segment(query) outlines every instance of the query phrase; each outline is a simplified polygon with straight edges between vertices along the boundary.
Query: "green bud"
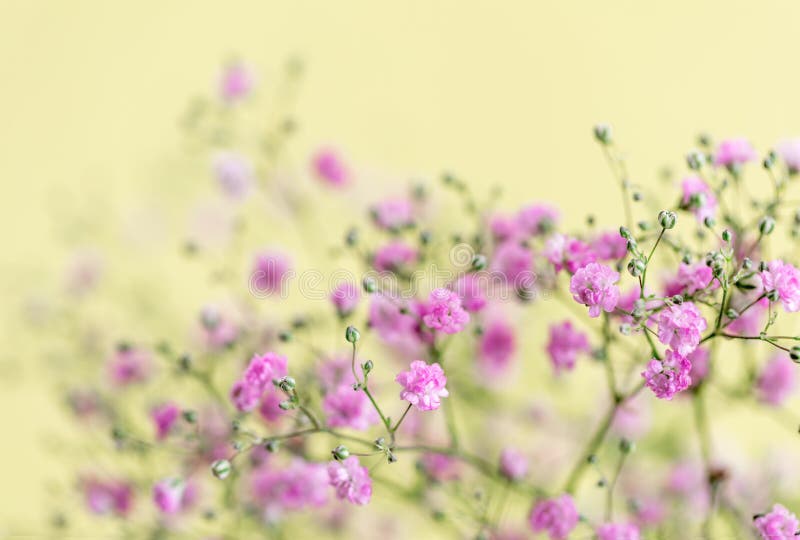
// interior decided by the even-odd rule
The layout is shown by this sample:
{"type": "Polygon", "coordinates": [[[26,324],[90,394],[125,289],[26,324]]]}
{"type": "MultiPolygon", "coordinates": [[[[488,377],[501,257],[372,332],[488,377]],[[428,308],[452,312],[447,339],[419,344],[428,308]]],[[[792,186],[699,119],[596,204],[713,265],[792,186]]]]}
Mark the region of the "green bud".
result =
{"type": "Polygon", "coordinates": [[[726,312],[726,317],[729,319],[734,320],[732,319],[737,319],[740,315],[738,311],[732,308],[729,308],[726,312]]]}
{"type": "Polygon", "coordinates": [[[370,294],[374,293],[377,289],[377,283],[373,278],[369,277],[365,277],[362,283],[363,288],[366,293],[370,294]]]}
{"type": "Polygon", "coordinates": [[[770,151],[767,155],[762,162],[763,167],[768,170],[772,168],[777,160],[777,156],[774,151],[770,151]]]}
{"type": "Polygon", "coordinates": [[[730,242],[732,237],[731,234],[730,230],[727,229],[723,230],[723,231],[721,236],[723,241],[728,242],[730,242]]]}
{"type": "Polygon", "coordinates": [[[662,210],[658,215],[658,221],[662,228],[666,229],[670,229],[674,228],[677,220],[677,216],[674,212],[666,210],[662,210]]]}
{"type": "Polygon", "coordinates": [[[604,145],[610,144],[612,140],[612,134],[610,126],[603,124],[597,124],[593,130],[594,136],[597,141],[604,145]]]}
{"type": "Polygon", "coordinates": [[[347,326],[345,334],[346,341],[354,344],[359,341],[360,337],[360,332],[353,326],[347,326]]]}
{"type": "Polygon", "coordinates": [[[278,335],[279,340],[284,343],[289,342],[291,341],[293,336],[291,332],[287,330],[283,331],[281,331],[278,335]]]}
{"type": "Polygon", "coordinates": [[[358,244],[359,238],[359,231],[355,228],[351,228],[347,233],[345,239],[345,245],[352,247],[358,244]]]}
{"type": "Polygon", "coordinates": [[[276,440],[270,440],[265,443],[264,447],[268,452],[273,453],[277,452],[280,446],[280,441],[276,440]]]}
{"type": "Polygon", "coordinates": [[[625,438],[621,439],[619,447],[621,452],[626,453],[632,453],[635,449],[635,443],[625,438]]]}
{"type": "Polygon", "coordinates": [[[770,301],[775,302],[779,300],[780,296],[779,292],[775,289],[769,291],[765,294],[770,301]]]}
{"type": "Polygon", "coordinates": [[[675,304],[679,305],[683,303],[684,299],[682,295],[678,294],[671,297],[671,301],[675,304]]]}
{"type": "Polygon", "coordinates": [[[775,220],[770,216],[764,216],[759,222],[759,232],[763,235],[769,235],[774,231],[775,227],[775,220]]]}
{"type": "Polygon", "coordinates": [[[179,366],[182,371],[187,371],[191,370],[192,364],[191,357],[187,354],[182,354],[179,359],[179,366]]]}
{"type": "Polygon", "coordinates": [[[478,271],[484,270],[487,266],[487,259],[484,255],[480,254],[475,254],[472,260],[471,266],[473,270],[478,271]]]}
{"type": "Polygon", "coordinates": [[[296,382],[295,379],[289,376],[287,376],[282,378],[278,381],[278,385],[280,389],[286,392],[293,390],[296,386],[296,382]]]}
{"type": "Polygon", "coordinates": [[[623,226],[621,226],[619,230],[620,236],[626,240],[630,240],[632,237],[631,233],[629,229],[623,226]]]}
{"type": "Polygon", "coordinates": [[[372,360],[368,360],[361,366],[364,374],[365,375],[369,374],[372,370],[374,368],[374,364],[372,360]]]}
{"type": "Polygon", "coordinates": [[[232,469],[231,462],[225,459],[221,459],[213,462],[211,466],[211,470],[214,476],[219,479],[223,480],[228,477],[232,469]]]}
{"type": "Polygon", "coordinates": [[[343,460],[348,458],[350,454],[348,449],[344,445],[340,445],[332,450],[332,455],[335,460],[343,460]]]}
{"type": "Polygon", "coordinates": [[[279,408],[286,411],[294,408],[294,404],[290,401],[288,400],[284,400],[279,403],[279,408]]]}
{"type": "Polygon", "coordinates": [[[698,170],[702,168],[706,161],[705,156],[703,153],[697,150],[692,150],[687,154],[686,159],[687,164],[690,170],[698,170]]]}
{"type": "Polygon", "coordinates": [[[631,259],[627,266],[628,271],[633,277],[637,277],[641,276],[646,268],[646,264],[642,260],[637,258],[638,259],[631,259]]]}
{"type": "Polygon", "coordinates": [[[797,363],[800,363],[800,346],[795,346],[791,348],[790,353],[790,358],[797,363]]]}
{"type": "Polygon", "coordinates": [[[711,216],[707,216],[704,220],[704,225],[708,228],[712,228],[716,225],[716,220],[712,217],[711,216]]]}
{"type": "Polygon", "coordinates": [[[182,415],[183,419],[188,423],[192,424],[196,422],[197,420],[197,415],[195,411],[191,410],[183,410],[182,415]]]}

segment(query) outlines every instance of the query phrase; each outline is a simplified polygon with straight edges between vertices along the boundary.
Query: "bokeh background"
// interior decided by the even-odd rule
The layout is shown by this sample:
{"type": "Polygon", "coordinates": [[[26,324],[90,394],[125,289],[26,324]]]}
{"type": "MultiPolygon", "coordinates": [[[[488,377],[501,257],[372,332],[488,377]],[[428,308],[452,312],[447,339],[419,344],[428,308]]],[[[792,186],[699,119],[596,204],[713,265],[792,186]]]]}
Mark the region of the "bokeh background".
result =
{"type": "MultiPolygon", "coordinates": [[[[158,227],[142,227],[143,217],[177,183],[189,182],[174,162],[182,145],[178,121],[192,95],[212,92],[219,65],[234,54],[256,67],[261,87],[275,83],[275,70],[293,55],[302,58],[307,68],[295,111],[301,128],[296,148],[334,142],[362,167],[387,172],[361,181],[387,183],[394,173],[430,175],[452,169],[476,188],[498,182],[504,187],[503,205],[514,209],[522,200],[547,199],[563,207],[569,224],[577,224],[591,211],[603,222],[614,222],[618,214],[618,191],[591,136],[591,126],[600,120],[613,124],[618,142],[627,150],[633,181],[651,185],[665,166],[676,167],[700,130],[720,136],[746,135],[763,151],[779,138],[800,134],[800,78],[797,71],[798,3],[773,1],[571,2],[489,1],[192,2],[22,1],[0,0],[0,291],[0,368],[3,379],[0,403],[2,481],[0,485],[0,524],[39,521],[47,501],[49,480],[66,475],[54,446],[42,443],[65,429],[37,357],[40,344],[21,331],[20,313],[34,290],[45,297],[62,274],[70,244],[80,243],[82,227],[105,230],[102,240],[110,250],[132,234],[158,238],[158,227]]],[[[162,272],[166,304],[177,311],[184,293],[193,286],[168,259],[160,269],[145,250],[118,254],[129,274],[162,272]]],[[[209,182],[199,171],[196,182],[209,182]]]]}

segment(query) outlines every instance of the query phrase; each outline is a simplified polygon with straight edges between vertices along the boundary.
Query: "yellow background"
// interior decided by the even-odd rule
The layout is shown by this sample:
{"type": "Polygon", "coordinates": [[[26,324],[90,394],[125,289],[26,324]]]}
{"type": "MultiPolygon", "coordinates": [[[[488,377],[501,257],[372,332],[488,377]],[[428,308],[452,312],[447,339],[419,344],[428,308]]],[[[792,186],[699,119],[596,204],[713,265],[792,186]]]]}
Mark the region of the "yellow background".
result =
{"type": "Polygon", "coordinates": [[[678,165],[700,129],[720,136],[747,135],[762,152],[778,138],[800,134],[798,55],[798,2],[657,2],[357,1],[337,2],[17,1],[1,0],[0,13],[0,217],[3,333],[0,417],[4,437],[1,446],[0,523],[41,517],[46,477],[58,472],[58,464],[40,442],[57,419],[35,360],[14,336],[24,291],[40,285],[37,280],[59,274],[50,251],[59,235],[56,209],[65,202],[90,212],[92,205],[82,194],[103,187],[112,201],[123,201],[144,182],[152,186],[152,164],[178,144],[177,118],[190,96],[211,90],[221,61],[236,53],[258,68],[279,66],[292,53],[305,58],[308,68],[297,112],[302,127],[299,146],[333,141],[356,161],[399,171],[433,174],[447,167],[475,184],[499,182],[505,186],[504,204],[511,208],[521,200],[550,199],[565,208],[575,223],[589,209],[610,220],[617,214],[618,192],[590,135],[596,121],[612,122],[619,144],[627,150],[634,180],[649,184],[663,164],[678,165]]]}

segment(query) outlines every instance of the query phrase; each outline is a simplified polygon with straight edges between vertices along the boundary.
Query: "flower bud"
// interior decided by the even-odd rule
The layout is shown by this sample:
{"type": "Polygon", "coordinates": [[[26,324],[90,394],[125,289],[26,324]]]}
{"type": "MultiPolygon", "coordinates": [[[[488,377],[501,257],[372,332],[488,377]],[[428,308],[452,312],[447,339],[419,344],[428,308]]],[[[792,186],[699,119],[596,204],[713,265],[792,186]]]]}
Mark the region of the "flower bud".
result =
{"type": "Polygon", "coordinates": [[[635,254],[638,248],[638,244],[635,239],[631,238],[627,241],[626,247],[628,252],[632,254],[635,254]]]}
{"type": "Polygon", "coordinates": [[[671,297],[671,301],[675,304],[681,305],[684,301],[684,297],[682,295],[678,294],[671,297]]]}
{"type": "Polygon", "coordinates": [[[484,255],[480,254],[475,254],[472,260],[471,266],[473,270],[478,271],[484,270],[487,266],[487,259],[484,255]]]}
{"type": "Polygon", "coordinates": [[[762,162],[763,167],[768,170],[772,168],[777,160],[777,156],[774,151],[770,151],[767,155],[762,162]]]}
{"type": "Polygon", "coordinates": [[[397,458],[395,454],[391,452],[389,452],[387,458],[387,459],[389,463],[393,463],[397,462],[397,458]]]}
{"type": "Polygon", "coordinates": [[[621,226],[619,230],[620,236],[626,240],[630,240],[632,237],[631,233],[629,229],[623,226],[621,226]]]}
{"type": "Polygon", "coordinates": [[[347,326],[345,334],[346,341],[354,344],[359,341],[360,337],[360,332],[353,326],[347,326]]]}
{"type": "Polygon", "coordinates": [[[765,261],[761,261],[759,264],[759,270],[760,272],[764,272],[768,270],[768,263],[765,261]]]}
{"type": "Polygon", "coordinates": [[[361,366],[364,374],[365,375],[369,374],[372,370],[374,366],[374,364],[372,360],[368,360],[361,366]]]}
{"type": "Polygon", "coordinates": [[[223,480],[228,477],[232,469],[232,466],[229,460],[224,459],[220,459],[213,462],[211,466],[211,470],[214,476],[219,479],[223,480]]]}
{"type": "Polygon", "coordinates": [[[731,240],[731,233],[729,229],[724,229],[721,235],[722,239],[722,240],[726,242],[730,242],[731,240]]]}
{"type": "Polygon", "coordinates": [[[289,376],[287,376],[280,379],[278,383],[279,388],[284,391],[287,392],[292,390],[296,388],[296,383],[295,379],[289,376]]]}
{"type": "Polygon", "coordinates": [[[646,231],[651,229],[651,225],[649,222],[645,221],[641,221],[637,223],[637,225],[641,231],[646,231]]]}
{"type": "Polygon", "coordinates": [[[370,294],[374,293],[377,289],[377,283],[373,278],[369,277],[365,277],[362,283],[363,289],[366,293],[370,294]]]}
{"type": "Polygon", "coordinates": [[[347,233],[345,239],[345,245],[352,247],[358,244],[359,238],[359,233],[357,228],[351,228],[347,233]]]}
{"type": "Polygon", "coordinates": [[[751,270],[753,267],[753,262],[749,257],[745,257],[743,261],[742,262],[742,267],[746,270],[751,270]]]}
{"type": "Polygon", "coordinates": [[[611,143],[612,137],[611,129],[609,125],[605,124],[598,124],[594,127],[593,131],[595,139],[602,144],[607,145],[611,143]]]}
{"type": "Polygon", "coordinates": [[[343,460],[348,458],[350,454],[348,449],[344,445],[340,445],[332,450],[332,455],[335,460],[343,460]]]}
{"type": "Polygon", "coordinates": [[[770,216],[764,216],[759,222],[759,230],[760,234],[765,235],[765,236],[770,234],[774,231],[775,227],[775,220],[770,216]]]}
{"type": "Polygon", "coordinates": [[[659,213],[658,218],[659,224],[665,229],[671,229],[675,226],[677,218],[675,212],[663,210],[659,213]]]}
{"type": "Polygon", "coordinates": [[[631,335],[632,331],[631,325],[627,323],[622,323],[619,328],[619,332],[623,335],[627,336],[631,335]]]}
{"type": "Polygon", "coordinates": [[[191,410],[186,410],[182,412],[182,416],[184,420],[188,423],[193,424],[197,421],[197,415],[195,411],[191,410]]]}
{"type": "Polygon", "coordinates": [[[740,315],[738,311],[732,308],[729,308],[726,312],[726,317],[731,320],[739,318],[740,315]]]}
{"type": "Polygon", "coordinates": [[[277,440],[270,440],[265,443],[264,447],[268,452],[273,453],[277,452],[280,446],[280,442],[277,440]]]}
{"type": "Polygon", "coordinates": [[[686,159],[687,164],[690,170],[698,170],[702,168],[706,161],[705,156],[703,153],[697,150],[692,150],[687,154],[686,159]]]}
{"type": "Polygon", "coordinates": [[[419,237],[420,244],[424,246],[429,245],[433,234],[429,231],[425,230],[420,232],[419,237]]]}
{"type": "Polygon", "coordinates": [[[191,357],[187,354],[182,354],[179,359],[179,366],[182,371],[190,371],[192,366],[192,362],[191,357]]]}
{"type": "Polygon", "coordinates": [[[708,228],[712,228],[716,225],[716,220],[711,216],[707,216],[704,220],[704,225],[708,228]]]}
{"type": "Polygon", "coordinates": [[[293,404],[292,402],[288,400],[284,400],[279,403],[279,407],[280,409],[285,411],[294,408],[293,404]]]}
{"type": "Polygon", "coordinates": [[[619,447],[621,452],[626,454],[631,453],[635,450],[635,442],[623,438],[620,441],[619,447]]]}
{"type": "Polygon", "coordinates": [[[800,346],[793,346],[790,351],[790,358],[797,363],[800,363],[800,346]]]}
{"type": "Polygon", "coordinates": [[[291,332],[287,330],[286,330],[279,332],[278,337],[280,341],[286,343],[291,341],[293,336],[291,332]]]}
{"type": "Polygon", "coordinates": [[[780,299],[780,295],[778,291],[779,290],[774,289],[772,290],[771,290],[766,293],[766,297],[772,302],[776,302],[780,299]]]}
{"type": "Polygon", "coordinates": [[[646,268],[646,264],[642,260],[637,258],[638,259],[631,259],[627,266],[628,272],[634,277],[640,277],[646,268]]]}

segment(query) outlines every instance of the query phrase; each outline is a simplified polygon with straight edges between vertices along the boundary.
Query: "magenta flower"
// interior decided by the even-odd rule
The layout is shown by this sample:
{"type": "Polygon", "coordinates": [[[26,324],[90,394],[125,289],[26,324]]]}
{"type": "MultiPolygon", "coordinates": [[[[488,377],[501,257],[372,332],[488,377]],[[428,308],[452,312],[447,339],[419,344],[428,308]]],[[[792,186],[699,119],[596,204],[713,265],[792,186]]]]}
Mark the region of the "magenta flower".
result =
{"type": "Polygon", "coordinates": [[[594,318],[600,315],[601,311],[612,312],[616,307],[620,294],[619,289],[615,284],[619,281],[620,275],[609,267],[598,263],[590,263],[575,272],[570,281],[570,291],[573,295],[574,300],[589,307],[589,316],[594,318]]]}
{"type": "MultiPolygon", "coordinates": [[[[739,304],[740,316],[732,321],[726,328],[728,333],[739,335],[752,335],[758,333],[764,325],[764,317],[767,313],[770,303],[767,298],[763,298],[744,311],[743,308],[751,303],[755,299],[751,297],[745,299],[739,304]]],[[[733,305],[734,309],[738,307],[733,305]]]]}
{"type": "Polygon", "coordinates": [[[547,532],[551,540],[566,540],[571,532],[577,525],[579,516],[572,497],[567,493],[557,498],[538,501],[533,507],[529,516],[529,522],[533,532],[547,532]]]}
{"type": "Polygon", "coordinates": [[[351,385],[343,384],[334,391],[327,394],[323,399],[322,408],[327,416],[328,425],[332,427],[348,427],[359,430],[365,430],[370,426],[378,423],[379,417],[366,395],[360,391],[354,391],[351,385]]]}
{"type": "Polygon", "coordinates": [[[342,500],[346,500],[354,504],[361,505],[366,505],[370,500],[372,492],[372,485],[367,468],[360,465],[358,457],[354,456],[350,456],[342,461],[332,461],[328,463],[328,473],[330,485],[334,487],[337,497],[342,500]]]}
{"type": "Polygon", "coordinates": [[[663,360],[652,359],[648,364],[646,370],[641,373],[647,385],[659,399],[671,400],[675,394],[688,388],[692,381],[690,374],[692,366],[689,360],[677,353],[668,349],[663,360]]]}
{"type": "Polygon", "coordinates": [[[492,270],[498,273],[515,289],[519,290],[524,289],[531,284],[533,264],[533,258],[530,250],[522,246],[515,242],[506,242],[499,246],[494,253],[492,260],[492,270]]]}
{"type": "Polygon", "coordinates": [[[503,449],[500,455],[499,468],[501,475],[510,480],[515,481],[522,479],[527,475],[529,467],[529,460],[524,454],[513,448],[508,447],[503,449]]]}
{"type": "Polygon", "coordinates": [[[443,482],[456,480],[460,477],[461,471],[461,464],[458,459],[446,454],[427,452],[420,456],[419,463],[425,474],[431,479],[437,482],[443,482]]]}
{"type": "Polygon", "coordinates": [[[575,273],[578,269],[596,261],[597,257],[591,246],[578,239],[555,233],[547,241],[545,245],[544,254],[550,263],[554,265],[555,271],[558,272],[565,268],[571,273],[575,273]]]}
{"type": "Polygon", "coordinates": [[[763,540],[795,540],[800,529],[800,522],[794,514],[780,504],[775,504],[770,512],[754,519],[754,524],[756,528],[761,535],[763,540]]]}
{"type": "Polygon", "coordinates": [[[670,347],[680,355],[685,356],[692,352],[699,344],[702,332],[706,330],[707,323],[694,303],[689,302],[667,306],[654,317],[658,325],[658,337],[661,343],[670,347]]]}
{"type": "Polygon", "coordinates": [[[486,324],[478,341],[478,363],[480,370],[486,377],[493,379],[505,372],[508,367],[516,349],[516,341],[514,329],[503,320],[496,319],[486,324]]]}
{"type": "Polygon", "coordinates": [[[760,401],[769,405],[778,406],[782,404],[791,394],[794,390],[796,385],[795,374],[796,365],[783,353],[774,355],[762,370],[755,384],[757,394],[760,401]]]}
{"type": "Polygon", "coordinates": [[[665,296],[672,296],[680,294],[691,295],[703,289],[713,290],[719,287],[719,282],[714,279],[712,269],[703,262],[699,262],[691,265],[681,263],[678,269],[677,276],[673,279],[667,282],[665,289],[665,296]]]}
{"type": "Polygon", "coordinates": [[[355,310],[358,305],[360,298],[360,288],[353,283],[349,282],[342,282],[335,288],[330,297],[331,301],[340,317],[346,317],[355,310]]]}
{"type": "Polygon", "coordinates": [[[258,387],[247,384],[244,380],[238,380],[232,387],[229,396],[237,410],[245,412],[255,409],[259,402],[263,390],[258,387]]]}
{"type": "Polygon", "coordinates": [[[598,260],[605,261],[616,261],[625,258],[627,254],[627,241],[620,235],[618,231],[606,231],[601,233],[592,240],[591,244],[591,248],[598,260]]]}
{"type": "Polygon", "coordinates": [[[272,295],[279,292],[283,292],[283,286],[286,279],[291,270],[291,262],[289,258],[282,253],[271,251],[266,251],[257,255],[254,260],[250,278],[250,284],[254,293],[258,295],[272,295]]]}
{"type": "MultiPolygon", "coordinates": [[[[320,364],[317,370],[317,376],[324,392],[330,392],[337,388],[343,384],[352,385],[356,382],[353,376],[351,368],[351,359],[344,357],[336,357],[327,359],[320,364]]],[[[356,364],[360,365],[362,362],[356,359],[356,364]]]]}
{"type": "Polygon", "coordinates": [[[407,401],[422,411],[434,410],[438,409],[441,403],[441,398],[450,395],[445,387],[447,380],[441,366],[437,363],[429,365],[417,359],[410,364],[410,370],[398,374],[395,379],[403,388],[400,394],[400,399],[407,401]]]}
{"type": "Polygon", "coordinates": [[[704,380],[708,374],[709,370],[710,350],[704,347],[699,347],[687,356],[687,359],[692,365],[689,375],[691,382],[691,387],[694,387],[704,380]]]}
{"type": "Polygon", "coordinates": [[[640,540],[640,533],[638,527],[632,524],[608,523],[600,526],[596,529],[597,540],[640,540]]]}
{"type": "Polygon", "coordinates": [[[286,415],[288,412],[280,408],[280,404],[286,397],[276,389],[267,389],[260,398],[258,409],[259,414],[267,423],[274,423],[278,421],[286,415]]]}
{"type": "Polygon", "coordinates": [[[412,204],[407,198],[391,198],[377,203],[371,207],[371,215],[374,222],[379,228],[387,230],[396,231],[410,226],[414,224],[413,208],[412,204]]]}
{"type": "Polygon", "coordinates": [[[463,308],[470,312],[477,312],[481,310],[486,306],[487,300],[483,282],[478,274],[471,273],[462,275],[452,286],[452,289],[459,295],[463,308]]]}
{"type": "Polygon", "coordinates": [[[134,493],[133,487],[130,483],[117,480],[103,481],[93,478],[81,480],[81,485],[87,506],[92,513],[101,515],[112,513],[119,516],[125,516],[132,510],[134,493]]]}
{"type": "Polygon", "coordinates": [[[427,313],[423,317],[423,321],[429,328],[440,331],[446,334],[454,334],[463,330],[465,326],[469,323],[470,317],[469,313],[463,309],[459,295],[455,292],[445,288],[439,288],[434,290],[430,293],[427,313]]]}
{"type": "Polygon", "coordinates": [[[374,294],[371,299],[368,319],[371,327],[383,341],[405,352],[416,352],[421,351],[421,341],[423,337],[418,330],[419,324],[412,314],[422,310],[416,305],[403,302],[399,300],[395,301],[381,294],[374,294]]]}
{"type": "Polygon", "coordinates": [[[112,383],[118,386],[127,386],[136,383],[141,383],[147,381],[151,374],[151,356],[147,351],[126,345],[121,345],[117,349],[114,355],[109,362],[108,367],[109,372],[112,383]]]}
{"type": "Polygon", "coordinates": [[[516,221],[520,230],[530,236],[546,234],[555,228],[560,218],[560,214],[557,208],[546,204],[536,204],[524,207],[518,212],[516,221]]]}
{"type": "Polygon", "coordinates": [[[373,260],[373,265],[375,269],[381,272],[403,272],[418,262],[418,253],[416,249],[402,241],[397,240],[383,246],[376,251],[373,260]]]}
{"type": "Polygon", "coordinates": [[[272,352],[268,352],[262,355],[254,355],[244,372],[243,379],[246,384],[259,388],[263,392],[271,383],[273,379],[277,379],[287,375],[287,370],[288,360],[283,356],[272,352]]]}
{"type": "Polygon", "coordinates": [[[154,423],[156,430],[156,439],[160,441],[166,438],[169,434],[180,416],[180,409],[174,402],[167,402],[154,408],[151,413],[151,417],[154,423]]]}
{"type": "Polygon", "coordinates": [[[794,138],[779,142],[776,148],[777,153],[784,161],[790,174],[796,174],[800,169],[800,138],[794,138]]]}
{"type": "Polygon", "coordinates": [[[708,217],[714,217],[716,213],[718,205],[717,199],[713,191],[703,179],[697,176],[690,176],[683,179],[682,184],[682,194],[680,206],[685,210],[691,211],[699,222],[703,222],[708,217]]]}
{"type": "Polygon", "coordinates": [[[230,104],[243,99],[249,96],[254,86],[254,81],[250,70],[243,64],[239,62],[232,62],[225,66],[220,77],[219,86],[219,93],[222,100],[230,104]]]}
{"type": "Polygon", "coordinates": [[[231,152],[220,152],[213,157],[213,171],[217,181],[223,192],[232,199],[239,200],[246,198],[249,194],[255,182],[255,176],[251,162],[245,157],[239,154],[231,152]]]}
{"type": "Polygon", "coordinates": [[[251,487],[254,499],[266,522],[278,522],[286,511],[297,511],[309,508],[319,508],[327,503],[329,481],[326,467],[322,464],[307,462],[300,458],[295,458],[288,466],[274,467],[265,466],[255,470],[252,476],[251,487]]]}
{"type": "Polygon", "coordinates": [[[353,179],[348,166],[338,151],[331,148],[320,148],[312,157],[312,168],[316,176],[322,181],[334,187],[341,187],[347,184],[353,179]]]}
{"type": "Polygon", "coordinates": [[[573,370],[578,354],[591,352],[591,348],[586,334],[575,329],[569,320],[565,320],[560,323],[550,325],[550,337],[546,349],[556,374],[560,374],[562,370],[573,370]]]}
{"type": "Polygon", "coordinates": [[[800,271],[792,265],[779,259],[769,262],[767,270],[761,272],[761,278],[765,292],[777,291],[780,300],[785,311],[790,312],[795,312],[800,311],[800,271]]]}
{"type": "Polygon", "coordinates": [[[164,514],[169,515],[173,515],[177,513],[181,510],[186,485],[180,478],[166,478],[156,483],[153,487],[153,501],[159,511],[164,514]]]}
{"type": "Polygon", "coordinates": [[[522,236],[519,226],[518,221],[511,217],[500,214],[493,214],[488,221],[488,226],[494,240],[499,244],[522,236]]]}
{"type": "Polygon", "coordinates": [[[743,138],[733,138],[721,142],[718,146],[716,151],[714,163],[719,166],[724,166],[730,168],[742,165],[757,158],[757,155],[749,141],[743,138]]]}

